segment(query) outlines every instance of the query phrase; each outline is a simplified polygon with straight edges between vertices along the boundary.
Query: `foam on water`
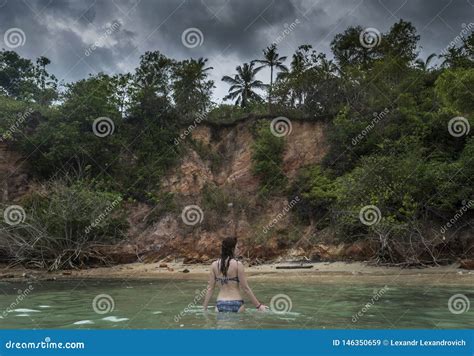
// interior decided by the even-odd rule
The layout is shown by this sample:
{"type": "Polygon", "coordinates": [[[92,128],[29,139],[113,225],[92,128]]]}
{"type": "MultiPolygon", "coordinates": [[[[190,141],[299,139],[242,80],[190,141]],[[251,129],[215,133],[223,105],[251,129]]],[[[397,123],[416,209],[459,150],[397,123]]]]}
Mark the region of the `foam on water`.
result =
{"type": "Polygon", "coordinates": [[[120,322],[125,321],[130,319],[128,318],[121,318],[114,316],[108,316],[110,317],[105,317],[101,319],[105,321],[116,322],[120,322]]]}
{"type": "MultiPolygon", "coordinates": [[[[280,312],[268,310],[268,311],[264,312],[269,315],[286,316],[294,316],[294,317],[302,315],[300,314],[302,313],[287,311],[289,312],[280,312]]],[[[261,312],[255,311],[253,311],[259,313],[261,312]]]]}
{"type": "Polygon", "coordinates": [[[96,324],[93,321],[89,320],[79,320],[81,321],[74,322],[73,325],[81,325],[92,324],[96,324]]]}
{"type": "Polygon", "coordinates": [[[20,308],[18,309],[11,310],[13,311],[11,312],[21,313],[25,313],[40,312],[39,310],[32,309],[20,308]]]}

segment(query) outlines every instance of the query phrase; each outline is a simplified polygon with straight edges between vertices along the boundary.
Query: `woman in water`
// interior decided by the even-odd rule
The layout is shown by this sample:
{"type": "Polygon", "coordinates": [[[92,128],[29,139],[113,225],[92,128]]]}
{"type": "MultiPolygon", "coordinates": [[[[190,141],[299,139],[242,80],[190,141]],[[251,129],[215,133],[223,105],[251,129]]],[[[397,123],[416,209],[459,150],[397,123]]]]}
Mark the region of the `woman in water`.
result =
{"type": "Polygon", "coordinates": [[[247,282],[243,264],[234,258],[237,242],[237,238],[227,237],[222,243],[221,258],[212,263],[206,295],[203,306],[206,311],[209,301],[213,294],[216,282],[220,285],[220,290],[217,299],[216,307],[219,312],[241,312],[245,310],[243,301],[240,292],[240,287],[246,293],[258,311],[264,311],[267,307],[258,301],[247,282]]]}

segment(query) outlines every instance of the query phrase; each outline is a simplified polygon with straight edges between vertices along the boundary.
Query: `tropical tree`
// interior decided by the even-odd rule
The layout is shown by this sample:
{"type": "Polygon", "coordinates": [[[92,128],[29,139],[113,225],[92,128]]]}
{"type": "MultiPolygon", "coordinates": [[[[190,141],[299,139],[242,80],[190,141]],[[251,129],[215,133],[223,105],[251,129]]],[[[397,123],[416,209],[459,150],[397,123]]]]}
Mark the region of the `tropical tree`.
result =
{"type": "Polygon", "coordinates": [[[383,34],[380,48],[384,57],[396,58],[401,63],[409,63],[415,60],[418,54],[418,44],[420,37],[417,33],[416,29],[410,22],[402,20],[392,25],[388,33],[383,34]]]}
{"type": "Polygon", "coordinates": [[[154,118],[159,120],[160,114],[171,106],[170,96],[171,88],[171,78],[174,61],[157,51],[147,52],[141,56],[139,65],[136,69],[134,76],[134,85],[131,103],[131,116],[135,119],[154,118]]]}
{"type": "Polygon", "coordinates": [[[235,77],[225,76],[221,80],[231,85],[229,89],[229,94],[223,100],[232,100],[236,99],[235,104],[245,108],[250,101],[262,102],[262,97],[253,90],[258,89],[265,89],[267,86],[259,80],[254,79],[256,75],[261,68],[254,68],[254,63],[245,63],[241,66],[237,66],[236,68],[237,74],[233,75],[235,77]]]}
{"type": "Polygon", "coordinates": [[[271,105],[272,98],[273,78],[273,74],[274,70],[278,70],[283,72],[287,72],[288,68],[283,64],[287,57],[285,56],[280,57],[279,53],[277,52],[277,48],[276,44],[272,44],[272,45],[268,47],[263,51],[264,57],[263,59],[254,60],[253,62],[261,64],[262,65],[256,69],[261,69],[265,67],[270,67],[270,77],[269,94],[268,98],[269,102],[269,105],[271,105]]]}
{"type": "Polygon", "coordinates": [[[29,134],[28,139],[18,143],[21,151],[27,152],[34,163],[32,169],[39,177],[48,178],[59,171],[63,172],[72,173],[76,176],[83,177],[87,174],[98,174],[104,171],[110,172],[113,167],[117,167],[117,153],[121,147],[116,133],[120,131],[120,126],[122,122],[120,113],[114,101],[114,90],[110,76],[101,73],[66,85],[62,97],[62,104],[45,119],[39,115],[39,125],[29,134]],[[107,139],[98,136],[97,132],[107,134],[107,139]],[[43,151],[39,152],[35,147],[42,146],[43,151]]]}
{"type": "Polygon", "coordinates": [[[425,72],[428,71],[429,71],[429,65],[433,59],[434,57],[435,59],[436,55],[434,52],[427,57],[426,61],[424,61],[420,58],[415,61],[415,66],[425,72]]]}
{"type": "Polygon", "coordinates": [[[0,93],[15,99],[24,100],[31,100],[34,93],[35,93],[34,72],[34,66],[31,60],[22,57],[13,51],[0,50],[0,93]]]}
{"type": "Polygon", "coordinates": [[[194,59],[184,60],[175,64],[172,76],[173,82],[173,97],[176,107],[183,118],[194,113],[205,113],[211,102],[211,90],[214,86],[214,82],[208,79],[208,71],[214,67],[207,67],[207,63],[208,59],[200,58],[196,60],[194,59]]]}
{"type": "Polygon", "coordinates": [[[56,77],[48,72],[46,68],[51,62],[48,58],[42,56],[36,59],[36,65],[33,70],[34,76],[34,81],[37,87],[36,92],[34,96],[35,101],[42,105],[49,105],[53,100],[57,99],[58,94],[57,91],[57,85],[58,81],[56,77]]]}
{"type": "Polygon", "coordinates": [[[310,51],[313,47],[310,45],[301,45],[293,55],[289,70],[278,73],[277,82],[273,89],[274,102],[275,101],[283,105],[288,105],[294,108],[297,104],[301,106],[304,101],[304,89],[306,84],[305,75],[311,64],[310,61],[310,51]]]}
{"type": "MultiPolygon", "coordinates": [[[[351,26],[342,33],[337,34],[331,42],[331,49],[334,55],[335,60],[341,68],[345,69],[350,66],[364,69],[369,67],[373,62],[381,56],[379,49],[379,45],[377,44],[370,48],[361,42],[361,35],[365,30],[360,26],[351,26]]],[[[376,38],[376,43],[380,43],[380,37],[376,38]]]]}
{"type": "Polygon", "coordinates": [[[131,99],[133,95],[134,85],[134,81],[132,73],[126,73],[124,74],[119,74],[115,75],[111,78],[111,82],[114,88],[114,97],[117,107],[121,113],[122,117],[126,117],[130,109],[131,99]]]}
{"type": "Polygon", "coordinates": [[[447,49],[440,56],[443,60],[442,67],[449,67],[474,68],[474,33],[472,33],[467,37],[462,39],[462,44],[460,47],[452,46],[447,49]]]}

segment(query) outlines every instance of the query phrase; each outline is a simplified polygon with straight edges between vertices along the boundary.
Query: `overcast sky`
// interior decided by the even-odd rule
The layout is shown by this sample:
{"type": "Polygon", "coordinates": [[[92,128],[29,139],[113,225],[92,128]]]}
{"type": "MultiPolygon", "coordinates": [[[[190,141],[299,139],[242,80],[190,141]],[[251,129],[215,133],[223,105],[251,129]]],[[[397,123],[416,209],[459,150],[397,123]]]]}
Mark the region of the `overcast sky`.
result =
{"type": "MultiPolygon", "coordinates": [[[[330,54],[329,45],[335,34],[343,32],[348,26],[358,25],[375,28],[384,33],[400,18],[412,22],[416,27],[421,37],[421,58],[433,52],[439,53],[468,25],[474,21],[474,0],[245,0],[116,0],[112,1],[72,0],[53,1],[49,0],[0,0],[0,35],[1,47],[8,49],[13,48],[23,56],[33,59],[39,56],[47,56],[52,62],[50,69],[59,79],[70,82],[101,71],[110,74],[134,70],[141,54],[148,50],[158,50],[170,57],[178,59],[205,57],[209,58],[209,65],[214,67],[211,76],[216,85],[214,92],[215,100],[219,101],[226,93],[228,86],[220,80],[223,75],[232,74],[238,64],[260,57],[262,49],[277,40],[281,54],[290,56],[300,44],[311,44],[316,50],[330,54]],[[20,33],[20,41],[14,36],[20,33]]],[[[268,72],[261,71],[262,79],[267,82],[268,72]]]]}

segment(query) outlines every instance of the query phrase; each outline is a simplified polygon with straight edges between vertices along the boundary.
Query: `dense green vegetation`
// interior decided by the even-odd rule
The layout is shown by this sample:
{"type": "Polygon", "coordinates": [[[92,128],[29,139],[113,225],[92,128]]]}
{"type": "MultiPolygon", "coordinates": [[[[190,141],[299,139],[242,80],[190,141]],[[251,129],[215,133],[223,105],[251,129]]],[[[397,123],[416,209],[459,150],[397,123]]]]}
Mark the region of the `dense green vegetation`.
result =
{"type": "Polygon", "coordinates": [[[253,153],[252,158],[252,164],[253,174],[259,178],[262,184],[261,185],[260,192],[263,196],[280,191],[282,191],[286,183],[286,178],[281,168],[281,165],[283,161],[284,146],[284,142],[283,138],[275,136],[270,129],[268,123],[262,122],[258,122],[255,128],[255,140],[252,149],[253,153]]]}
{"type": "MultiPolygon", "coordinates": [[[[292,120],[313,120],[327,123],[330,149],[321,165],[306,167],[295,182],[288,183],[281,169],[285,139],[272,135],[267,121],[256,122],[252,161],[254,174],[260,179],[262,196],[280,195],[299,196],[303,200],[293,209],[305,224],[311,223],[317,230],[330,229],[342,240],[370,238],[380,243],[379,262],[437,263],[448,257],[436,249],[443,244],[452,252],[451,240],[463,247],[464,242],[456,240],[472,219],[470,210],[456,220],[456,227],[440,234],[440,228],[474,197],[471,179],[474,172],[474,140],[468,131],[474,122],[474,34],[439,56],[441,64],[432,67],[433,55],[424,60],[419,57],[419,36],[411,23],[399,21],[378,38],[375,46],[364,45],[361,40],[362,27],[352,27],[337,35],[332,42],[333,60],[308,45],[301,45],[289,60],[273,44],[263,51],[263,57],[237,67],[236,74],[221,78],[231,86],[225,99],[235,103],[217,105],[211,100],[214,83],[209,78],[210,68],[204,58],[176,61],[157,51],[144,53],[134,73],[111,75],[100,73],[62,87],[47,69],[49,59],[41,57],[34,63],[12,51],[0,51],[0,139],[28,158],[28,166],[38,182],[53,182],[52,194],[30,198],[23,205],[37,208],[35,230],[59,240],[63,228],[74,230],[62,247],[49,248],[53,267],[75,264],[78,254],[63,255],[64,251],[76,250],[92,243],[106,242],[112,231],[120,231],[126,224],[118,218],[126,200],[159,205],[158,213],[175,207],[174,197],[160,193],[160,180],[185,151],[187,145],[175,144],[183,128],[201,118],[217,125],[230,123],[249,116],[266,117],[284,116],[292,120]],[[98,229],[91,230],[86,239],[82,239],[83,226],[97,211],[72,210],[81,205],[103,208],[118,196],[124,197],[98,229]],[[376,206],[380,213],[376,224],[362,224],[358,214],[365,206],[376,206]],[[268,85],[255,78],[264,67],[271,71],[268,85]],[[75,203],[62,208],[60,202],[69,196],[75,203]],[[70,212],[67,220],[50,210],[70,212]]],[[[25,235],[25,227],[2,226],[0,248],[4,255],[15,260],[37,260],[26,252],[18,259],[8,247],[8,241],[25,235]]],[[[208,187],[205,193],[205,203],[226,211],[227,197],[208,187]]],[[[206,147],[194,147],[204,153],[206,147]]]]}

